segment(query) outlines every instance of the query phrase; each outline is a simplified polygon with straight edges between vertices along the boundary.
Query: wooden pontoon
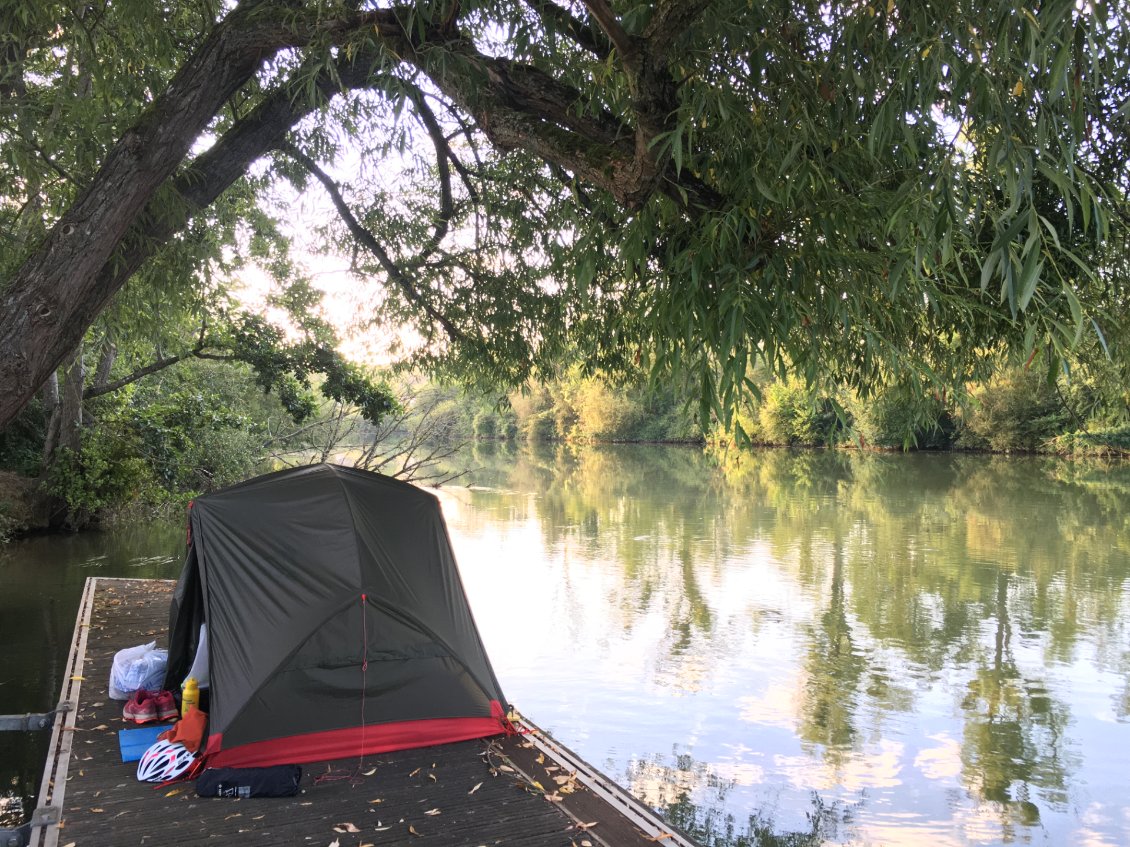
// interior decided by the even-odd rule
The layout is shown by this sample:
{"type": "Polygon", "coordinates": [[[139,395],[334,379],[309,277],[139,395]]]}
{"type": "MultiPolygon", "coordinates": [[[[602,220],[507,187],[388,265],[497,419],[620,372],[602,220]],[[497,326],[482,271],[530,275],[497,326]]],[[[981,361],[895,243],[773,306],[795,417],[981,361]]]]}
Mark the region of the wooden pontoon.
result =
{"type": "Polygon", "coordinates": [[[191,781],[156,787],[136,780],[134,763],[121,763],[118,742],[122,704],[106,694],[112,657],[118,649],[165,638],[172,581],[89,578],[82,596],[60,699],[65,706],[56,715],[31,837],[33,847],[127,847],[131,845],[196,845],[200,844],[275,845],[462,847],[503,844],[533,847],[640,847],[657,844],[694,847],[686,837],[664,824],[653,812],[530,723],[522,721],[522,735],[303,766],[302,792],[292,799],[198,799],[191,781]]]}

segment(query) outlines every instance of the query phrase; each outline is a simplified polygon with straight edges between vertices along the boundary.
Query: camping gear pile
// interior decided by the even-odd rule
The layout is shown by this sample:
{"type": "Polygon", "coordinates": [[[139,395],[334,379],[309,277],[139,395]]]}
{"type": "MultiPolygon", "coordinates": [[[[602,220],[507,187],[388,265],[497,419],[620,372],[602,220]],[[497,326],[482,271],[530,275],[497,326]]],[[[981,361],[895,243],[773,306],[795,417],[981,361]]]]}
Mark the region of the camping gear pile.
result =
{"type": "Polygon", "coordinates": [[[138,778],[183,778],[203,762],[208,765],[196,787],[200,796],[283,796],[298,784],[295,768],[272,768],[466,740],[510,732],[502,694],[469,609],[437,498],[407,483],[357,469],[323,464],[276,472],[197,499],[190,505],[187,556],[172,602],[165,687],[177,692],[189,675],[199,680],[208,714],[193,709],[142,756],[138,778]],[[194,710],[199,749],[177,740],[194,710]]]}

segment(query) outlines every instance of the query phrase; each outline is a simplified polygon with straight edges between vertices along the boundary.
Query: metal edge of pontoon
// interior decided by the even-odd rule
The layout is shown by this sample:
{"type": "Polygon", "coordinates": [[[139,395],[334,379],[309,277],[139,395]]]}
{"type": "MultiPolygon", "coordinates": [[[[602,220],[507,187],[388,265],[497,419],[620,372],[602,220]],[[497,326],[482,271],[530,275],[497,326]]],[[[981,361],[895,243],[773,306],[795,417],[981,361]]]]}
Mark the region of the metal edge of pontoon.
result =
{"type": "MultiPolygon", "coordinates": [[[[519,714],[516,722],[520,731],[543,753],[576,774],[578,781],[640,829],[648,839],[660,844],[681,847],[700,847],[678,828],[661,819],[658,814],[615,782],[527,718],[519,714]]],[[[589,830],[586,836],[610,847],[594,830],[589,830]]],[[[531,780],[530,775],[522,774],[531,780]]]]}
{"type": "Polygon", "coordinates": [[[63,801],[74,740],[86,647],[98,577],[88,577],[82,594],[59,699],[61,710],[56,712],[36,808],[31,819],[31,847],[57,847],[62,819],[63,801]]]}

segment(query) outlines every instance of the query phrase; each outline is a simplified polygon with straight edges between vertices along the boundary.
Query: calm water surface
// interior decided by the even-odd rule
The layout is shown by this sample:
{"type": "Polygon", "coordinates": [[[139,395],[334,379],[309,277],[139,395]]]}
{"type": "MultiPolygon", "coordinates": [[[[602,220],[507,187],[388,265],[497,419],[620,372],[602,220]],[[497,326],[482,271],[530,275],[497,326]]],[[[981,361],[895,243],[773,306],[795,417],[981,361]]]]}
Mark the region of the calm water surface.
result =
{"type": "MultiPolygon", "coordinates": [[[[443,490],[441,498],[477,621],[506,695],[526,715],[710,845],[1126,845],[1130,836],[1130,470],[1032,459],[765,452],[719,463],[693,449],[630,447],[538,451],[476,450],[472,486],[443,490]]],[[[54,701],[82,581],[88,575],[175,576],[182,542],[180,527],[147,527],[111,534],[22,542],[0,558],[0,713],[46,708],[54,701]]],[[[46,740],[0,738],[0,777],[15,799],[34,793],[46,740]]]]}

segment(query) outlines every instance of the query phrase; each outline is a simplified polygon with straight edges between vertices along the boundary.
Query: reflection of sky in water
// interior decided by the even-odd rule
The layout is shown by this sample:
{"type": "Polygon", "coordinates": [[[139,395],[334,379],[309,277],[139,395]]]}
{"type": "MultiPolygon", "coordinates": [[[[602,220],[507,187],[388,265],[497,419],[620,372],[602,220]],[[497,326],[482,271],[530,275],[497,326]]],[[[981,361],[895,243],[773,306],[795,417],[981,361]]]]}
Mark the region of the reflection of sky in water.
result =
{"type": "Polygon", "coordinates": [[[938,504],[967,494],[944,489],[919,504],[911,497],[889,525],[860,514],[854,486],[841,482],[836,497],[821,496],[813,507],[822,517],[796,529],[785,525],[801,495],[785,498],[757,518],[762,522],[737,545],[722,537],[734,525],[708,520],[718,503],[680,502],[685,492],[650,490],[636,498],[658,501],[656,527],[619,517],[638,505],[631,495],[577,507],[592,513],[546,527],[541,494],[453,491],[440,494],[475,615],[505,692],[523,712],[657,807],[676,802],[681,792],[697,805],[733,815],[739,832],[750,814],[766,813],[778,831],[807,831],[813,791],[853,817],[828,844],[934,845],[1061,844],[1112,845],[1130,843],[1130,779],[1123,770],[1123,751],[1130,749],[1125,598],[1089,586],[1086,566],[1050,579],[1033,577],[1033,551],[1045,538],[1031,539],[995,515],[970,517],[965,502],[947,516],[938,504]],[[1050,634],[1065,603],[1075,611],[1074,631],[1050,634]],[[668,535],[671,500],[687,519],[678,538],[668,535]],[[898,603],[915,601],[911,630],[901,631],[898,603]],[[965,560],[940,564],[958,538],[965,560]],[[1001,738],[1018,745],[1015,762],[995,746],[1001,738]],[[1009,797],[1007,804],[982,799],[985,795],[1009,797]],[[837,528],[837,509],[850,513],[837,528]]]}

